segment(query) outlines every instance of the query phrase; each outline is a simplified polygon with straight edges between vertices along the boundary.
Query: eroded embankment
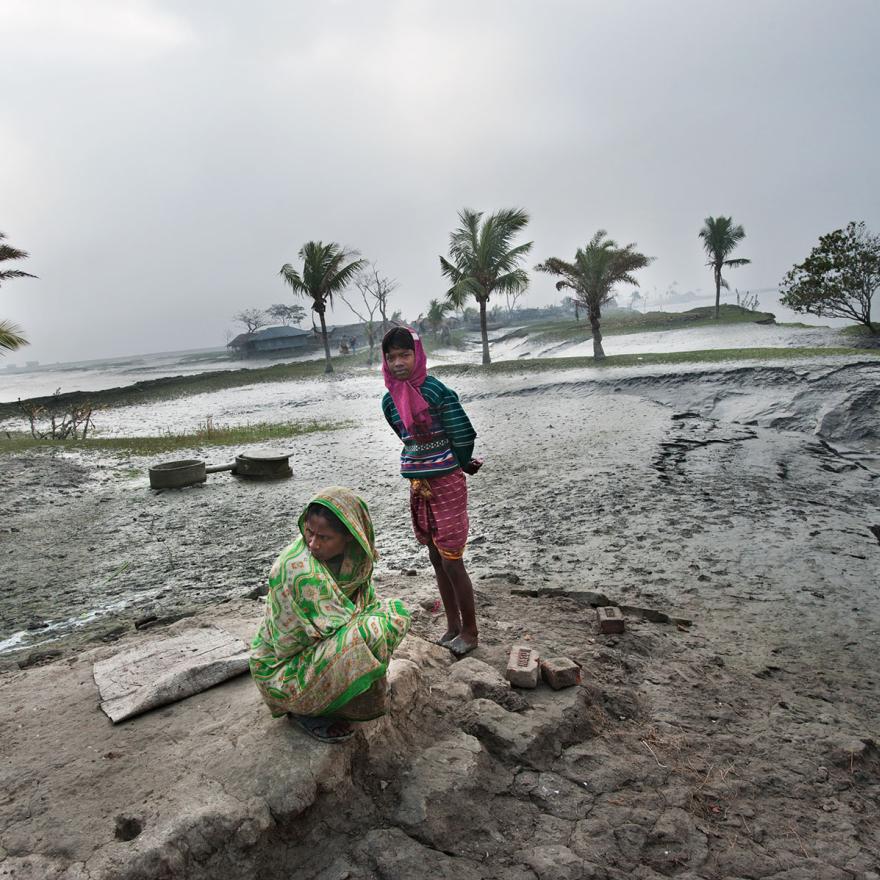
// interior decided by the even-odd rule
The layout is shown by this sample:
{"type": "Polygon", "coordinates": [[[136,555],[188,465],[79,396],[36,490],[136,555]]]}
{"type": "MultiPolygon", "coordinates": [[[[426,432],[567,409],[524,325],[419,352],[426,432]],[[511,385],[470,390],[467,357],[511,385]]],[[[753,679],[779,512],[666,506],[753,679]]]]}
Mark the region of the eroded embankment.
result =
{"type": "MultiPolygon", "coordinates": [[[[0,806],[1,876],[23,880],[207,880],[211,878],[462,878],[504,880],[757,877],[782,880],[798,877],[869,880],[880,846],[877,823],[880,757],[869,736],[847,712],[772,672],[754,677],[724,660],[697,627],[675,627],[632,617],[625,635],[599,636],[588,604],[558,595],[519,597],[501,577],[481,585],[482,644],[477,654],[460,661],[415,635],[405,640],[394,668],[393,716],[365,725],[353,741],[336,747],[318,744],[284,721],[271,721],[247,676],[113,728],[95,706],[88,657],[56,670],[28,670],[4,680],[2,697],[11,711],[0,732],[18,759],[4,774],[5,801],[0,806]],[[585,685],[567,690],[512,691],[500,674],[509,643],[525,639],[545,655],[566,653],[583,665],[585,685]],[[51,720],[39,711],[51,704],[51,720]]],[[[210,615],[220,624],[240,633],[252,626],[256,608],[246,603],[210,615]]],[[[414,628],[427,637],[439,624],[430,614],[418,609],[414,628]]],[[[417,578],[420,594],[429,596],[431,582],[417,578]]]]}
{"type": "Polygon", "coordinates": [[[585,393],[628,393],[669,406],[676,410],[728,422],[802,432],[816,435],[829,442],[868,452],[880,451],[880,364],[873,361],[827,364],[728,367],[715,369],[640,370],[637,374],[628,371],[608,378],[588,379],[562,374],[550,381],[532,380],[514,388],[472,393],[471,399],[490,399],[497,396],[530,396],[579,390],[585,393]]]}

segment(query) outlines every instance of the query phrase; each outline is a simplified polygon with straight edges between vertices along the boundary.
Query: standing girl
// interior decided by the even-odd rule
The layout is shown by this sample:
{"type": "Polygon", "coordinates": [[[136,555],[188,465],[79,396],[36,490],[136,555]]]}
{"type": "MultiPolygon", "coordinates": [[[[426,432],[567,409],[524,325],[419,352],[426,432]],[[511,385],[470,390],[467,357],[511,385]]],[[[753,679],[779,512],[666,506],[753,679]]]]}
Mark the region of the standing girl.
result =
{"type": "Polygon", "coordinates": [[[483,462],[472,457],[476,434],[455,392],[427,373],[425,352],[418,334],[409,328],[396,327],[383,337],[383,375],[388,392],[383,396],[382,407],[385,417],[404,444],[401,454],[401,474],[410,480],[410,503],[414,533],[418,542],[427,546],[445,611],[448,629],[438,642],[457,656],[463,656],[478,647],[478,636],[472,583],[463,562],[469,526],[465,474],[475,474],[483,462]]]}

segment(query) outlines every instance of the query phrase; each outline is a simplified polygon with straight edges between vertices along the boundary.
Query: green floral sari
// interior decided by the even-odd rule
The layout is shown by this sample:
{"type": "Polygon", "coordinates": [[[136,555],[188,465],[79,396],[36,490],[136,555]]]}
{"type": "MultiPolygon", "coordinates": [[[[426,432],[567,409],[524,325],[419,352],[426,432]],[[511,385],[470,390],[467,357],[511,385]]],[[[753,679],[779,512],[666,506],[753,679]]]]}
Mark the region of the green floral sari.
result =
{"type": "MultiPolygon", "coordinates": [[[[391,655],[408,630],[411,616],[399,600],[380,601],[375,594],[371,578],[376,554],[372,524],[366,502],[346,488],[330,486],[310,501],[329,508],[347,528],[355,539],[348,544],[338,575],[310,554],[303,537],[305,512],[299,518],[300,536],[279,555],[271,569],[264,618],[251,646],[250,667],[252,676],[274,717],[290,712],[304,716],[345,715],[344,707],[377,683],[376,692],[380,691],[391,655]]],[[[353,703],[351,717],[364,714],[364,699],[353,703]]],[[[384,704],[367,711],[373,718],[385,712],[384,704]]]]}

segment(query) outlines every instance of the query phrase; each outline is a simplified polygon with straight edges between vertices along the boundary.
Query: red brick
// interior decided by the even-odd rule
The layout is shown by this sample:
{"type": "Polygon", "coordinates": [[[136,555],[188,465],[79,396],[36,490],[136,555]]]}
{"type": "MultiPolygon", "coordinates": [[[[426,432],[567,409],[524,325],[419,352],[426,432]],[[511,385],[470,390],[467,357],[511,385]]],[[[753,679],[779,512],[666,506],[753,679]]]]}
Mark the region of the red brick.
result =
{"type": "Polygon", "coordinates": [[[623,633],[625,628],[625,620],[620,610],[614,606],[601,606],[596,609],[600,633],[607,634],[623,633]]]}
{"type": "Polygon", "coordinates": [[[506,678],[512,685],[522,688],[536,688],[539,680],[539,657],[538,652],[526,645],[514,645],[511,649],[507,665],[506,678]]]}
{"type": "Polygon", "coordinates": [[[575,662],[565,657],[543,659],[540,664],[542,676],[545,682],[552,688],[556,690],[577,685],[581,683],[581,667],[575,662]]]}

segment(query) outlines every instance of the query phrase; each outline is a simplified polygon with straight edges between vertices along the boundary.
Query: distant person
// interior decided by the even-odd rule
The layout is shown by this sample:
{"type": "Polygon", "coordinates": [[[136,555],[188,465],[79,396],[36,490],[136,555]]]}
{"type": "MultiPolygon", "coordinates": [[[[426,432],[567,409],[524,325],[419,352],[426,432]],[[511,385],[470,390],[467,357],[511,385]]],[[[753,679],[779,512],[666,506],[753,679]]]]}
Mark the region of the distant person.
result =
{"type": "Polygon", "coordinates": [[[372,522],[366,502],[346,487],[330,487],[315,495],[298,520],[299,536],[281,552],[271,569],[263,621],[251,645],[250,672],[274,717],[286,714],[311,736],[325,742],[339,742],[353,736],[351,721],[366,721],[388,712],[386,674],[390,658],[410,627],[410,615],[399,600],[379,601],[371,581],[376,554],[372,522]]]}
{"type": "Polygon", "coordinates": [[[356,353],[357,341],[357,337],[351,336],[349,342],[350,348],[352,353],[356,353]]]}
{"type": "Polygon", "coordinates": [[[345,355],[349,354],[349,350],[347,342],[345,340],[341,340],[339,346],[339,355],[345,355]]]}
{"type": "Polygon", "coordinates": [[[466,474],[474,475],[483,463],[472,456],[476,434],[454,391],[427,374],[424,348],[417,332],[405,327],[396,327],[383,337],[383,375],[388,392],[383,396],[382,409],[388,423],[404,443],[400,459],[401,474],[410,480],[410,504],[413,527],[417,542],[427,546],[446,615],[447,630],[437,642],[457,656],[464,656],[478,646],[478,632],[472,583],[463,562],[469,527],[466,474]]]}

